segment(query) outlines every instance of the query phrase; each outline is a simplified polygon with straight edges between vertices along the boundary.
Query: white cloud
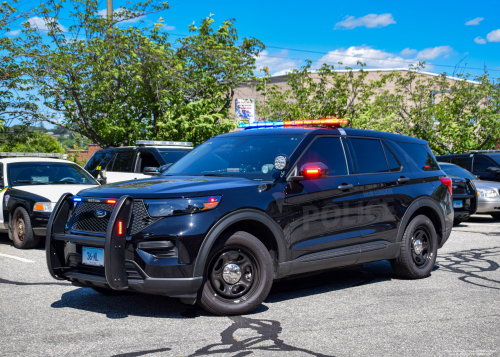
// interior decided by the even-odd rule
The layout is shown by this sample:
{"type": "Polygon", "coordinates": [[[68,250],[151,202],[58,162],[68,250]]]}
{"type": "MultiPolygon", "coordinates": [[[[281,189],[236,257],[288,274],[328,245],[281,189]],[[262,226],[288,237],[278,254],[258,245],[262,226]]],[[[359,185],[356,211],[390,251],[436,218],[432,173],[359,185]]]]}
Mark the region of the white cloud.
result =
{"type": "Polygon", "coordinates": [[[369,14],[365,16],[358,18],[353,17],[355,16],[348,16],[341,21],[335,24],[334,29],[340,28],[351,29],[358,27],[377,28],[381,28],[396,23],[394,20],[393,15],[389,13],[388,13],[378,15],[376,14],[369,14]]]}
{"type": "Polygon", "coordinates": [[[416,57],[417,60],[431,60],[441,56],[448,57],[449,55],[453,53],[453,51],[452,47],[448,46],[436,46],[438,47],[429,48],[419,51],[416,57]]]}
{"type": "MultiPolygon", "coordinates": [[[[38,28],[40,30],[49,30],[48,24],[53,22],[55,21],[51,19],[47,19],[47,23],[45,19],[41,17],[36,16],[31,18],[28,21],[32,27],[38,28]]],[[[59,23],[57,23],[61,31],[67,31],[67,30],[64,26],[59,23]]]]}
{"type": "Polygon", "coordinates": [[[168,24],[164,24],[163,23],[162,28],[167,31],[171,30],[175,30],[177,28],[174,26],[168,26],[168,24]]]}
{"type": "Polygon", "coordinates": [[[21,32],[21,30],[17,29],[19,30],[13,30],[7,33],[6,35],[9,36],[16,36],[20,34],[21,32]]]}
{"type": "Polygon", "coordinates": [[[491,31],[491,32],[487,34],[486,38],[488,41],[489,42],[500,42],[500,29],[496,29],[498,30],[491,31]]]}
{"type": "Polygon", "coordinates": [[[485,20],[483,19],[485,18],[479,17],[476,18],[466,22],[465,25],[468,26],[472,26],[479,25],[482,20],[485,20]]]}
{"type": "Polygon", "coordinates": [[[286,74],[282,71],[289,71],[292,69],[297,67],[297,63],[295,61],[288,59],[288,50],[282,50],[276,53],[270,54],[267,50],[263,50],[256,58],[256,64],[257,70],[260,70],[264,67],[268,67],[270,74],[276,75],[286,74]]]}
{"type": "Polygon", "coordinates": [[[475,43],[480,44],[482,45],[487,43],[487,41],[479,36],[475,38],[474,41],[475,43]]]}
{"type": "Polygon", "coordinates": [[[315,68],[319,68],[324,63],[332,65],[342,62],[343,66],[347,66],[352,67],[356,66],[358,61],[366,63],[371,67],[382,68],[404,67],[416,61],[405,59],[402,57],[380,50],[374,49],[368,46],[353,46],[346,49],[340,49],[331,51],[320,59],[315,65],[315,68]]]}
{"type": "Polygon", "coordinates": [[[418,51],[415,49],[406,48],[402,50],[400,54],[403,56],[408,57],[416,53],[418,51]]]}

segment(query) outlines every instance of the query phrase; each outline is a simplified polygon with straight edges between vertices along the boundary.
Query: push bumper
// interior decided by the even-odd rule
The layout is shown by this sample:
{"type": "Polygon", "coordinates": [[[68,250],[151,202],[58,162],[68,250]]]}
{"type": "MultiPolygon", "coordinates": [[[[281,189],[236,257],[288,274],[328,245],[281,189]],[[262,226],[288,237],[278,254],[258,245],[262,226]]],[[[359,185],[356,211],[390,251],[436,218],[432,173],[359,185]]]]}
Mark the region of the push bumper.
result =
{"type": "Polygon", "coordinates": [[[118,235],[117,225],[120,221],[126,233],[130,219],[133,202],[132,198],[128,196],[123,196],[118,200],[109,220],[105,238],[99,236],[68,234],[65,231],[66,223],[73,207],[72,194],[67,193],[62,196],[53,211],[48,224],[46,239],[46,255],[48,270],[55,279],[62,280],[68,280],[77,286],[109,288],[115,290],[126,290],[180,298],[191,300],[195,299],[202,282],[202,277],[178,278],[154,278],[147,275],[135,261],[125,259],[126,234],[118,235]],[[68,255],[66,251],[70,245],[91,247],[104,249],[104,267],[85,266],[81,264],[81,254],[76,253],[68,255]]]}

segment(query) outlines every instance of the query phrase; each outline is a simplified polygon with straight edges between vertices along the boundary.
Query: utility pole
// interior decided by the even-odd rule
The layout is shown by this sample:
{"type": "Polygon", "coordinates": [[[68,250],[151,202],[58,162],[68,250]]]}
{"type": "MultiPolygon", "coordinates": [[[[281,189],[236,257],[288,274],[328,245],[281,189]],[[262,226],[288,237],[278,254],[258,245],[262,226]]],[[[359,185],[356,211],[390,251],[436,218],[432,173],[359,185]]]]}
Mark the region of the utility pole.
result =
{"type": "Polygon", "coordinates": [[[107,0],[107,16],[110,21],[112,19],[113,11],[113,0],[107,0]]]}

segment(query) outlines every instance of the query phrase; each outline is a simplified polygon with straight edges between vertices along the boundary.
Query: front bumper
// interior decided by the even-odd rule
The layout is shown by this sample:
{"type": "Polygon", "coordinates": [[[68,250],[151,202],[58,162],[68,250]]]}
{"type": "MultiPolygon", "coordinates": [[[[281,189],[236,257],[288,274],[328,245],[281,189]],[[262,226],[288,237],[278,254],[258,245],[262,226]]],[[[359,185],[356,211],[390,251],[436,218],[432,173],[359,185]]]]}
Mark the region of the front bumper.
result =
{"type": "Polygon", "coordinates": [[[476,213],[500,213],[500,198],[498,198],[492,199],[482,198],[483,197],[479,198],[478,208],[476,213]]]}
{"type": "Polygon", "coordinates": [[[202,277],[188,277],[184,276],[178,278],[150,277],[138,263],[131,259],[127,259],[126,249],[131,247],[125,234],[119,235],[117,228],[118,222],[122,222],[125,233],[130,222],[133,200],[128,196],[121,196],[112,212],[107,228],[105,236],[72,234],[66,230],[66,224],[73,208],[72,194],[65,194],[61,198],[54,209],[49,221],[46,238],[46,252],[47,264],[50,274],[56,279],[69,281],[78,286],[107,288],[117,290],[126,290],[194,300],[202,283],[202,277]],[[104,267],[82,265],[81,250],[83,246],[88,247],[100,248],[104,250],[104,267]]]}

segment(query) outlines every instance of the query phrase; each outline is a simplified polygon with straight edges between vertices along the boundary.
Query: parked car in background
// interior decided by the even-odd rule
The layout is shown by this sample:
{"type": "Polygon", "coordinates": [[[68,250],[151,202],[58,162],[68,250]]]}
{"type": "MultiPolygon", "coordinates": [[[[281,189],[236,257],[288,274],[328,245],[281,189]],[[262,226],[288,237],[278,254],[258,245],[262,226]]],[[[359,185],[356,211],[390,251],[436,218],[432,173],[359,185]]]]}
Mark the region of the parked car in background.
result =
{"type": "Polygon", "coordinates": [[[100,150],[94,153],[84,168],[102,183],[110,183],[122,181],[146,178],[160,174],[159,168],[166,165],[170,165],[175,162],[187,153],[193,149],[193,144],[188,142],[160,141],[140,140],[136,142],[136,146],[111,148],[100,150]]]}
{"type": "Polygon", "coordinates": [[[468,171],[456,165],[448,163],[439,163],[440,167],[447,175],[453,179],[458,178],[468,179],[474,184],[477,190],[478,202],[476,213],[483,214],[490,214],[495,220],[500,220],[500,183],[492,181],[480,180],[474,175],[468,171]]]}
{"type": "Polygon", "coordinates": [[[469,152],[461,154],[445,155],[437,156],[436,159],[440,162],[448,162],[459,166],[467,170],[482,180],[486,180],[500,182],[500,150],[473,150],[469,152]]]}
{"type": "Polygon", "coordinates": [[[98,182],[87,172],[77,164],[60,158],[62,154],[26,153],[9,153],[1,152],[0,157],[0,169],[1,179],[0,203],[3,213],[0,217],[0,231],[7,232],[9,237],[13,241],[16,248],[26,249],[36,247],[40,240],[44,239],[50,215],[52,210],[62,194],[67,193],[75,194],[84,189],[98,187],[98,182]]]}

